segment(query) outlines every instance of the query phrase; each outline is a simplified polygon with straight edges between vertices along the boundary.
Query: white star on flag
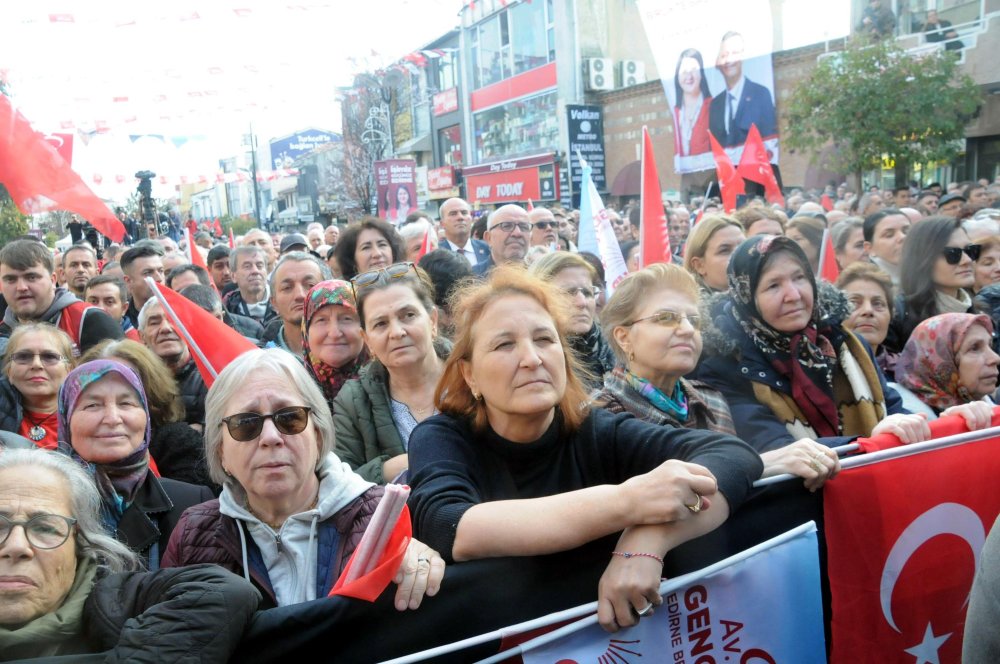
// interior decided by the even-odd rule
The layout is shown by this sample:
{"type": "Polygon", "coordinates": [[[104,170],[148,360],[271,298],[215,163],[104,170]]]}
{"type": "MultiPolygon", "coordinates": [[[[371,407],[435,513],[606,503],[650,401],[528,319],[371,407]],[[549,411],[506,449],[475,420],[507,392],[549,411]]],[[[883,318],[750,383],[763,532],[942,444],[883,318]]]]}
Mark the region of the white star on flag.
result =
{"type": "Polygon", "coordinates": [[[916,657],[916,664],[940,664],[938,652],[943,643],[952,635],[950,633],[939,636],[934,636],[930,622],[928,622],[922,642],[904,651],[916,657]]]}

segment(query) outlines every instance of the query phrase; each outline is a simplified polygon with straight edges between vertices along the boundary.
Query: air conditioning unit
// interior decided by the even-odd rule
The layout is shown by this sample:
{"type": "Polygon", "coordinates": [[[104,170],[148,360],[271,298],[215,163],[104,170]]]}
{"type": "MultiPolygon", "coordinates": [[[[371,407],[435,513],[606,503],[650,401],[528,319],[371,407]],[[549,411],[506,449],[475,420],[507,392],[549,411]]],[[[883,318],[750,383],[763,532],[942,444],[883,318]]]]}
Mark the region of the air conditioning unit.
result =
{"type": "Polygon", "coordinates": [[[588,90],[614,90],[614,73],[612,67],[612,60],[608,58],[589,58],[584,60],[584,72],[585,88],[588,90]]]}
{"type": "Polygon", "coordinates": [[[619,87],[629,87],[646,82],[645,65],[642,61],[630,60],[621,60],[618,64],[618,73],[619,87]]]}

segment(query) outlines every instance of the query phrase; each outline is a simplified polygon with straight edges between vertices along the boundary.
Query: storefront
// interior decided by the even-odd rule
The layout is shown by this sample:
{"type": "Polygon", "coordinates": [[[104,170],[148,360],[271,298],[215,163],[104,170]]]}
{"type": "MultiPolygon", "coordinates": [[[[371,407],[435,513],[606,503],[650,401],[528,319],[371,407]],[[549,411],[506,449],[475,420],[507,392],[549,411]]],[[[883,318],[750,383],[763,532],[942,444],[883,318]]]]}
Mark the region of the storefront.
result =
{"type": "Polygon", "coordinates": [[[558,94],[553,90],[541,94],[506,102],[492,108],[474,113],[473,117],[476,157],[478,163],[501,156],[514,157],[558,149],[559,140],[558,94]]]}
{"type": "Polygon", "coordinates": [[[516,159],[508,159],[464,168],[466,197],[470,202],[484,204],[498,204],[531,201],[535,202],[559,200],[559,169],[553,152],[516,159]]]}

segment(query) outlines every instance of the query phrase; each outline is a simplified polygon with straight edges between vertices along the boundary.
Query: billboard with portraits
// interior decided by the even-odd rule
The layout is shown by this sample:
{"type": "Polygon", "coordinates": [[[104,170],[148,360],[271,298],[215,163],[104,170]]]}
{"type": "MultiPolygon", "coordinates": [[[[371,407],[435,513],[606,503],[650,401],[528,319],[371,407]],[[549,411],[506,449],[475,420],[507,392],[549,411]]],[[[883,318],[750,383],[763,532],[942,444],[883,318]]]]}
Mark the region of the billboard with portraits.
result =
{"type": "Polygon", "coordinates": [[[407,215],[419,209],[416,188],[416,161],[408,159],[389,160],[374,162],[376,191],[378,206],[378,216],[397,227],[406,219],[407,215]]]}
{"type": "Polygon", "coordinates": [[[774,98],[774,77],[771,57],[773,40],[770,4],[768,0],[745,0],[729,4],[721,14],[715,0],[686,0],[676,3],[664,3],[653,0],[638,0],[647,35],[657,37],[650,40],[674,121],[674,167],[678,174],[714,169],[709,133],[726,149],[734,163],[738,163],[751,124],[757,124],[773,163],[778,163],[778,126],[774,98]]]}

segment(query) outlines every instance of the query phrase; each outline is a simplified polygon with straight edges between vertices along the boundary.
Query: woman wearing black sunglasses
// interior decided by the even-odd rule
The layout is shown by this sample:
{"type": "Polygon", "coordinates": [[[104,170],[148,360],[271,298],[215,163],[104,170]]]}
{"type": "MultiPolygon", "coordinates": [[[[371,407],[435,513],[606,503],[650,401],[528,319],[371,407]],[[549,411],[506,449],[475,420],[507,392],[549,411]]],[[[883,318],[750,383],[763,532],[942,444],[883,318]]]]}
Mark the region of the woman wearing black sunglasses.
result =
{"type": "Polygon", "coordinates": [[[960,221],[954,218],[939,216],[923,220],[913,226],[904,245],[900,265],[900,291],[896,298],[893,317],[885,343],[889,352],[900,353],[915,328],[924,320],[943,313],[971,313],[973,303],[968,289],[973,288],[975,280],[974,262],[979,258],[981,246],[972,244],[960,221]]]}
{"type": "MultiPolygon", "coordinates": [[[[333,423],[325,397],[295,356],[277,349],[246,352],[228,365],[220,374],[207,395],[205,432],[206,456],[212,478],[224,486],[220,497],[185,511],[164,554],[164,567],[212,562],[246,578],[263,593],[262,608],[289,605],[326,597],[348,562],[385,491],[357,475],[333,453],[333,423]]],[[[444,574],[444,562],[436,552],[417,540],[411,540],[397,575],[396,609],[418,608],[424,595],[432,596],[437,592],[444,574]]]]}

